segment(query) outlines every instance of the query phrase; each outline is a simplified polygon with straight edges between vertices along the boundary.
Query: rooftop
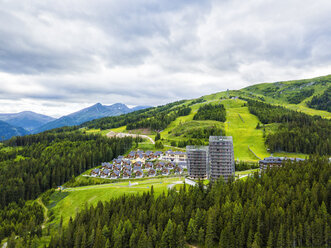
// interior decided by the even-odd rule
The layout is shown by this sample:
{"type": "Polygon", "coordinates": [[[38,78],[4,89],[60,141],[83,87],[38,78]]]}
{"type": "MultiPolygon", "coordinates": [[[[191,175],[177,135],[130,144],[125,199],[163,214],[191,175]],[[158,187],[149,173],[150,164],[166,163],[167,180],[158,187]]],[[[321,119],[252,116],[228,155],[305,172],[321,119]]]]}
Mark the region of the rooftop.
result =
{"type": "Polygon", "coordinates": [[[209,141],[233,141],[233,140],[232,136],[210,136],[209,139],[209,141]]]}
{"type": "Polygon", "coordinates": [[[188,151],[199,151],[203,150],[204,151],[208,151],[209,147],[207,146],[187,146],[186,149],[188,151]]]}

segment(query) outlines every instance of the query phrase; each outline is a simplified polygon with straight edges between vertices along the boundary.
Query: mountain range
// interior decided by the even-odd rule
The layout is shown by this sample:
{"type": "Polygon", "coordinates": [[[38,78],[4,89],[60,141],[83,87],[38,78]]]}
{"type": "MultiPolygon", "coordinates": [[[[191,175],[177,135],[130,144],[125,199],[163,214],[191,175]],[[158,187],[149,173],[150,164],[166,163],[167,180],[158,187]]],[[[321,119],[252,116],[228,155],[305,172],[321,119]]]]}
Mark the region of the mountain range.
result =
{"type": "Polygon", "coordinates": [[[47,123],[55,120],[55,118],[30,111],[25,111],[18,113],[0,114],[0,120],[6,122],[11,125],[14,126],[23,128],[29,132],[47,123]]]}
{"type": "Polygon", "coordinates": [[[104,117],[115,116],[132,112],[140,109],[149,108],[146,106],[139,106],[132,108],[127,107],[125,104],[119,103],[114,104],[109,106],[103,105],[100,103],[96,104],[73,113],[50,122],[34,130],[33,129],[33,133],[39,133],[48,130],[65,126],[72,126],[81,124],[85,122],[104,117]]]}
{"type": "Polygon", "coordinates": [[[0,114],[0,137],[3,137],[2,140],[8,139],[14,136],[25,135],[33,133],[39,133],[48,130],[65,126],[71,126],[78,125],[85,122],[103,117],[114,116],[120,115],[147,108],[150,106],[138,106],[131,108],[122,103],[118,103],[108,106],[98,103],[96,104],[73,113],[56,119],[52,117],[35,113],[30,111],[26,111],[17,113],[0,114]]]}

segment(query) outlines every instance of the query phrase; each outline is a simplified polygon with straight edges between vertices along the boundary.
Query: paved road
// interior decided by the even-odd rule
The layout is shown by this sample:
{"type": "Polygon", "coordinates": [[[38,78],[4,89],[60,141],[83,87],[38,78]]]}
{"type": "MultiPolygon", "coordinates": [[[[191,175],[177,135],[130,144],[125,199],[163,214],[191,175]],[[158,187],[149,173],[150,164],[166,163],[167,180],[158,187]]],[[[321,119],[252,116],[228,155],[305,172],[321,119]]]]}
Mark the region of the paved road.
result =
{"type": "Polygon", "coordinates": [[[118,133],[111,131],[108,134],[107,132],[107,137],[118,137],[120,138],[130,136],[136,138],[136,137],[140,137],[144,139],[148,139],[152,144],[155,144],[155,141],[150,137],[146,135],[135,134],[125,133],[118,133]]]}

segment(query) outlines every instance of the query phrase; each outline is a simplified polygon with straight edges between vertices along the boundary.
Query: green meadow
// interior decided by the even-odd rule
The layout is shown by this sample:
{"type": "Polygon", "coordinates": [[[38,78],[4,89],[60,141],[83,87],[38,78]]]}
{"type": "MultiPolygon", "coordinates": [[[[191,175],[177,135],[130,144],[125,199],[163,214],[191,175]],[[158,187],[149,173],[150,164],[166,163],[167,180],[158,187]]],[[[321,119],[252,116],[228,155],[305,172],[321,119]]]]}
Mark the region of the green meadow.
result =
{"type": "Polygon", "coordinates": [[[112,198],[122,196],[125,194],[141,194],[144,192],[150,192],[152,185],[156,196],[167,191],[169,186],[179,181],[184,181],[184,178],[177,177],[175,178],[163,178],[139,180],[140,181],[131,180],[131,183],[136,185],[129,186],[129,181],[125,181],[118,183],[112,183],[99,185],[95,185],[71,188],[68,188],[61,191],[57,191],[51,195],[50,202],[47,206],[48,210],[55,213],[55,218],[50,223],[50,225],[58,225],[62,215],[63,219],[63,223],[67,223],[71,217],[74,217],[86,204],[95,206],[100,201],[107,201],[112,198]]]}
{"type": "Polygon", "coordinates": [[[236,100],[223,100],[222,103],[225,107],[227,112],[227,120],[225,124],[226,136],[233,136],[234,150],[234,155],[236,159],[247,161],[255,161],[259,160],[258,156],[261,158],[269,156],[264,143],[263,133],[263,129],[256,129],[256,127],[259,122],[258,118],[254,115],[250,114],[248,110],[248,107],[244,106],[245,103],[246,102],[238,99],[236,100]],[[253,154],[255,153],[258,157],[257,157],[253,154]],[[249,148],[252,150],[250,152],[249,148]]]}

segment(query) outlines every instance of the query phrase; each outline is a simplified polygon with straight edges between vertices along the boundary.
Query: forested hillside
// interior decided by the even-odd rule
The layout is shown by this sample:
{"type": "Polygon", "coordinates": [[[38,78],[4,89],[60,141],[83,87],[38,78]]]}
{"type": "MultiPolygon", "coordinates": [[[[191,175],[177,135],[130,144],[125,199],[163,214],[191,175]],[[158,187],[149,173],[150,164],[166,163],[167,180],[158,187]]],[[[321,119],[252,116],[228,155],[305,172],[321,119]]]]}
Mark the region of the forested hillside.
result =
{"type": "Polygon", "coordinates": [[[52,237],[49,247],[135,247],[139,248],[152,247],[183,247],[187,243],[207,247],[298,247],[327,247],[331,245],[330,235],[330,193],[327,189],[330,185],[331,168],[327,159],[315,158],[305,162],[289,164],[282,168],[271,170],[243,181],[231,181],[226,184],[220,181],[204,190],[202,186],[187,189],[183,188],[177,193],[173,191],[155,198],[152,189],[150,193],[139,196],[126,196],[104,203],[100,203],[95,207],[86,208],[78,214],[74,220],[70,220],[68,226],[52,237]]]}
{"type": "Polygon", "coordinates": [[[43,214],[40,205],[25,203],[26,200],[34,199],[47,190],[63,184],[73,177],[78,175],[90,168],[94,167],[104,161],[110,161],[115,157],[130,149],[132,145],[132,138],[129,137],[121,139],[114,138],[112,139],[98,135],[87,135],[77,130],[72,129],[60,129],[35,135],[13,138],[6,142],[7,147],[1,147],[0,155],[0,239],[7,237],[12,233],[23,235],[28,235],[28,233],[41,235],[39,224],[43,222],[43,214]]]}
{"type": "Polygon", "coordinates": [[[220,104],[213,105],[211,104],[205,104],[199,108],[196,114],[193,119],[196,120],[214,120],[222,122],[225,122],[226,120],[226,111],[224,107],[224,105],[220,104]]]}
{"type": "Polygon", "coordinates": [[[298,112],[287,109],[283,107],[270,105],[265,103],[252,100],[248,100],[249,111],[258,117],[263,124],[280,123],[280,124],[274,133],[269,134],[266,138],[266,144],[272,152],[278,151],[297,152],[308,154],[331,155],[331,121],[323,119],[317,116],[311,116],[298,112]]]}
{"type": "Polygon", "coordinates": [[[312,108],[320,110],[325,110],[329,112],[331,112],[331,87],[329,87],[323,94],[319,95],[313,97],[311,101],[307,102],[307,105],[311,108],[312,108]]]}
{"type": "Polygon", "coordinates": [[[298,104],[302,102],[311,98],[311,96],[320,94],[324,92],[328,88],[331,83],[331,75],[320,77],[309,79],[297,80],[293,81],[289,81],[270,83],[257,84],[243,89],[244,92],[249,92],[254,95],[255,94],[259,94],[264,96],[266,101],[268,97],[277,100],[280,102],[285,102],[294,104],[298,104]]]}

